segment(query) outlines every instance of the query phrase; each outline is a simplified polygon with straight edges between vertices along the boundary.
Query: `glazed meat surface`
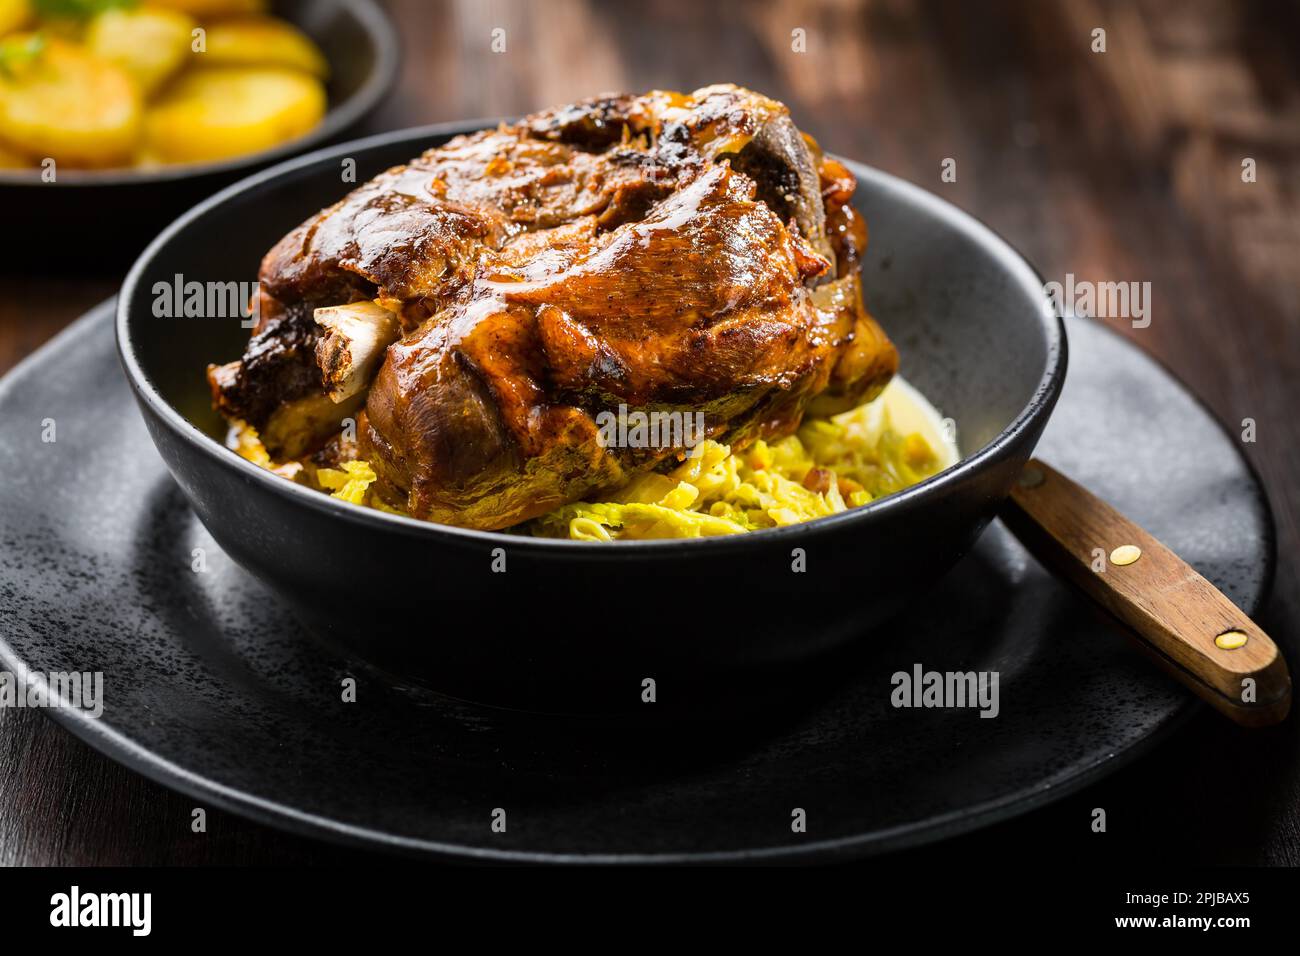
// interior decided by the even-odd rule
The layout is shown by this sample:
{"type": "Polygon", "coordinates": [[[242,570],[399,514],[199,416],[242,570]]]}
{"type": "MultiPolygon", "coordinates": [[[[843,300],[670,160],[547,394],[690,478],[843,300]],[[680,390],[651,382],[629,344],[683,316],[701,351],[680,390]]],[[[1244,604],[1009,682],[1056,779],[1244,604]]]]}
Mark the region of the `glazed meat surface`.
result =
{"type": "Polygon", "coordinates": [[[370,181],[289,233],[265,256],[260,273],[260,322],[241,361],[208,369],[215,403],[224,413],[258,427],[272,455],[282,459],[318,453],[322,447],[370,461],[382,499],[416,517],[480,529],[502,529],[681,459],[685,447],[606,447],[597,424],[602,413],[621,409],[704,414],[704,435],[736,446],[793,432],[808,411],[823,415],[852,407],[878,394],[897,368],[896,350],[863,308],[858,267],[867,231],[852,207],[853,176],[796,129],[783,105],[736,86],[713,86],[692,93],[604,97],[531,116],[515,124],[458,138],[370,181]],[[356,447],[339,450],[339,420],[356,418],[356,447]]]}

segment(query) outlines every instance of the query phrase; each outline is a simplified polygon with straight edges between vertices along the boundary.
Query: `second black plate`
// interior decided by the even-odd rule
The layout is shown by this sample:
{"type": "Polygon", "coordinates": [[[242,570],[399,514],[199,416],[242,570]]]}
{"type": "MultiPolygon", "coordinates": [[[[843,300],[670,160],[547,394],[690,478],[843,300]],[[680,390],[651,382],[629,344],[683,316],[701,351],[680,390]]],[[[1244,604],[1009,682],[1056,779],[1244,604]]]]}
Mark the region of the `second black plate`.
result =
{"type": "MultiPolygon", "coordinates": [[[[997,523],[927,598],[886,631],[869,636],[834,675],[791,674],[791,693],[732,714],[659,723],[653,710],[636,723],[527,715],[476,707],[407,685],[319,649],[256,581],[226,559],[189,510],[155,453],[116,362],[111,305],[105,303],[0,382],[0,453],[8,464],[0,490],[0,658],[10,671],[103,671],[105,708],[99,720],[66,709],[49,712],[91,745],[169,786],[253,818],[299,832],[428,856],[506,860],[618,862],[841,858],[924,842],[1010,816],[1078,788],[1132,758],[1197,705],[1043,571],[997,523]],[[998,671],[1000,715],[983,720],[975,710],[901,710],[890,706],[891,675],[918,665],[927,670],[998,671]],[[791,832],[794,810],[806,812],[807,832],[791,832]],[[343,700],[348,677],[356,681],[356,702],[343,700]],[[52,419],[57,441],[41,441],[52,419]]],[[[1091,322],[1074,321],[1070,379],[1038,452],[1151,530],[1250,613],[1265,595],[1273,568],[1273,531],[1261,490],[1230,437],[1180,385],[1138,350],[1091,322]]],[[[700,607],[698,626],[743,626],[744,621],[700,607]]],[[[430,628],[459,626],[431,609],[430,628]]]]}

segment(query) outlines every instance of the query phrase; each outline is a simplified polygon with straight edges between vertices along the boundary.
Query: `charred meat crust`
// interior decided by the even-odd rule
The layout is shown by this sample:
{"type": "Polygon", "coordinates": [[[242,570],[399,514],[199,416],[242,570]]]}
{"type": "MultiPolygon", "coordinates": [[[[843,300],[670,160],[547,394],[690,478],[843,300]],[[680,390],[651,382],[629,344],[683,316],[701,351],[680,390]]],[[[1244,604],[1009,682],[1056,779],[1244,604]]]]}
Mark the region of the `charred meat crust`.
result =
{"type": "Polygon", "coordinates": [[[725,84],[694,92],[599,97],[451,141],[379,176],[293,230],[266,255],[260,275],[262,319],[241,362],[209,368],[214,400],[220,411],[262,427],[288,403],[312,404],[309,436],[279,431],[271,454],[320,448],[330,437],[312,396],[341,395],[335,348],[321,347],[331,378],[322,379],[314,309],[369,301],[396,316],[400,330],[368,388],[348,400],[366,403],[358,422],[358,454],[372,462],[380,498],[419,517],[476,528],[503,528],[679,457],[684,450],[603,448],[594,420],[612,406],[705,413],[707,435],[736,444],[792,432],[811,405],[822,411],[850,407],[879,391],[897,368],[897,352],[863,307],[857,265],[866,241],[865,227],[851,207],[853,176],[796,129],[784,105],[725,84]]]}
{"type": "Polygon", "coordinates": [[[208,376],[216,409],[229,417],[264,424],[279,405],[322,389],[321,373],[315,361],[317,330],[308,310],[295,309],[265,323],[253,335],[240,362],[210,367],[208,376]]]}

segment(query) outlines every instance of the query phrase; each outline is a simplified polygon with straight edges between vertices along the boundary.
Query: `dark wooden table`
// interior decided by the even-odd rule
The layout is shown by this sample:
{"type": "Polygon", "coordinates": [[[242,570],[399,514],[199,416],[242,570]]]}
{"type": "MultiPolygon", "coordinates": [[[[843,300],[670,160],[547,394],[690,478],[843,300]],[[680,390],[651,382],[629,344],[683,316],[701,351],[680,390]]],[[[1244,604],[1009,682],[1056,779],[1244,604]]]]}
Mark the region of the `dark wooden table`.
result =
{"type": "MultiPolygon", "coordinates": [[[[409,48],[398,90],[366,127],[372,131],[459,118],[516,114],[606,90],[687,89],[723,80],[751,86],[788,103],[797,121],[829,149],[874,164],[939,193],[993,225],[1049,277],[1152,282],[1152,322],[1146,329],[1117,328],[1174,369],[1233,429],[1254,418],[1258,440],[1243,447],[1268,487],[1278,524],[1280,564],[1276,587],[1260,620],[1300,667],[1300,497],[1300,7],[1285,2],[1072,0],[880,0],[862,6],[847,0],[707,3],[691,0],[500,2],[403,0],[391,4],[409,48]],[[489,52],[493,29],[506,29],[506,53],[489,52]],[[944,158],[957,160],[957,182],[940,181],[944,158]],[[1241,181],[1245,158],[1256,161],[1256,182],[1241,181]],[[1092,52],[1095,28],[1106,30],[1106,52],[1092,52]],[[805,30],[806,53],[792,50],[794,30],[805,30]]],[[[1300,720],[1261,732],[1242,732],[1207,712],[1134,768],[1026,818],[910,855],[914,860],[951,854],[994,854],[1005,863],[1071,858],[1092,862],[1300,863],[1300,720]],[[1089,829],[1091,808],[1108,808],[1109,832],[1100,836],[1089,829]]],[[[125,770],[73,739],[37,712],[0,710],[0,864],[252,863],[369,860],[370,856],[287,836],[213,810],[203,836],[189,831],[191,801],[125,770]]],[[[113,279],[72,280],[4,274],[0,266],[0,371],[9,367],[116,287],[113,279]]]]}

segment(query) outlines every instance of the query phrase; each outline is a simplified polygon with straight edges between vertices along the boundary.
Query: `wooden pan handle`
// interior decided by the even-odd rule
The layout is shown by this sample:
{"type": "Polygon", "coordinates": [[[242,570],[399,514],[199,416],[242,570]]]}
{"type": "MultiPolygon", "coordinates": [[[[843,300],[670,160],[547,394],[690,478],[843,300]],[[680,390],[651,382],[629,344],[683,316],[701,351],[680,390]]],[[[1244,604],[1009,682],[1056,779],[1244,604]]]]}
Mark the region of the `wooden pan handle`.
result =
{"type": "Polygon", "coordinates": [[[1002,514],[1004,522],[1040,561],[1067,579],[1131,630],[1131,635],[1158,663],[1219,710],[1245,726],[1263,726],[1281,721],[1290,709],[1291,685],[1286,663],[1274,642],[1221,592],[1155,538],[1088,491],[1035,458],[1023,470],[1002,514]]]}

